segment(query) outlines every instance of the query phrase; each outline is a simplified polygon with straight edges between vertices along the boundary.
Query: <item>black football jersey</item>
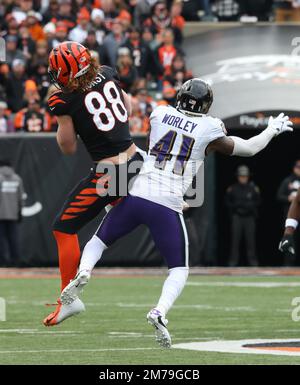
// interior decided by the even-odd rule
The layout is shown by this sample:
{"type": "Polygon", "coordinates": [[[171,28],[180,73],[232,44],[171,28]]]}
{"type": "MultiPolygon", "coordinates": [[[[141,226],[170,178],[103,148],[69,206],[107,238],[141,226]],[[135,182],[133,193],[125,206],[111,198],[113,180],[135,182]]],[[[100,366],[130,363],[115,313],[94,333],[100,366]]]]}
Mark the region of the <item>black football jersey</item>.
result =
{"type": "Polygon", "coordinates": [[[82,140],[93,160],[98,161],[105,158],[117,155],[121,152],[125,151],[133,142],[129,130],[128,115],[124,103],[124,99],[122,91],[119,85],[118,78],[116,71],[106,66],[102,66],[95,79],[86,91],[82,92],[77,91],[69,93],[64,93],[60,91],[52,95],[48,101],[48,106],[51,113],[57,116],[68,115],[72,117],[75,130],[82,140]]]}

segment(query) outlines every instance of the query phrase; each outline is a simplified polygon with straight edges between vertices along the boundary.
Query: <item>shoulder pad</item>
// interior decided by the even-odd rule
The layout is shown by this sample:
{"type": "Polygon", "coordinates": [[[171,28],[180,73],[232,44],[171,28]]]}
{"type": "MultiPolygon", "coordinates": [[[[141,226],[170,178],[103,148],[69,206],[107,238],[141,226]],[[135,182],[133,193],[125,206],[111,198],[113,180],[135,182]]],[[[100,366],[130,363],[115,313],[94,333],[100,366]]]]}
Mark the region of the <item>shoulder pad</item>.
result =
{"type": "Polygon", "coordinates": [[[116,69],[114,68],[109,67],[109,66],[104,65],[102,66],[101,67],[101,71],[103,74],[108,76],[118,81],[120,80],[119,75],[116,69]]]}

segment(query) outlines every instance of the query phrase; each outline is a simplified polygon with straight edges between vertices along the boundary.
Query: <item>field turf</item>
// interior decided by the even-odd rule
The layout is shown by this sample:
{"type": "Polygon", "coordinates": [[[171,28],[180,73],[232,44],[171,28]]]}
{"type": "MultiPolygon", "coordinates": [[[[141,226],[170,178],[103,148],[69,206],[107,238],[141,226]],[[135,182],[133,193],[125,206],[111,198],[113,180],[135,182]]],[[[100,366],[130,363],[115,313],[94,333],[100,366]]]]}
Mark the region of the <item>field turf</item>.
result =
{"type": "MultiPolygon", "coordinates": [[[[0,279],[0,296],[7,300],[7,322],[0,322],[0,364],[201,364],[300,364],[300,357],[191,351],[179,349],[161,350],[154,340],[152,328],[146,323],[145,318],[147,312],[158,298],[163,280],[163,276],[121,277],[95,277],[86,288],[82,298],[86,304],[86,313],[69,320],[57,327],[45,328],[40,321],[52,310],[43,305],[54,300],[60,283],[57,278],[41,279],[0,279]]],[[[216,340],[229,340],[267,338],[273,339],[300,338],[300,324],[291,320],[291,299],[300,295],[300,287],[292,285],[300,283],[299,277],[190,276],[189,284],[168,316],[170,330],[174,344],[186,342],[216,340]],[[256,284],[273,282],[286,284],[280,287],[260,287],[256,284]],[[231,283],[244,283],[245,287],[231,285],[231,283]]]]}

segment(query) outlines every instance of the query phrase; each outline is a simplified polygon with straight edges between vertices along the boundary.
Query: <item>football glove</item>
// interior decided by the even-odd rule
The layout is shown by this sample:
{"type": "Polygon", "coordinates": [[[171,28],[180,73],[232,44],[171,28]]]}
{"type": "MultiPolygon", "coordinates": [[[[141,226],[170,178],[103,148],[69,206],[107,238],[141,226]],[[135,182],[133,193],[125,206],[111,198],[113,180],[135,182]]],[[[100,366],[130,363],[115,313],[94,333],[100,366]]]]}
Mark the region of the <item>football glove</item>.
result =
{"type": "Polygon", "coordinates": [[[276,118],[270,117],[268,123],[268,129],[273,130],[276,136],[284,132],[291,131],[293,131],[293,123],[290,121],[288,116],[284,115],[284,113],[280,113],[276,118]]]}
{"type": "Polygon", "coordinates": [[[286,234],[286,236],[285,234],[280,242],[279,247],[279,249],[280,251],[286,254],[292,254],[294,257],[295,253],[295,250],[294,239],[292,234],[286,234]]]}

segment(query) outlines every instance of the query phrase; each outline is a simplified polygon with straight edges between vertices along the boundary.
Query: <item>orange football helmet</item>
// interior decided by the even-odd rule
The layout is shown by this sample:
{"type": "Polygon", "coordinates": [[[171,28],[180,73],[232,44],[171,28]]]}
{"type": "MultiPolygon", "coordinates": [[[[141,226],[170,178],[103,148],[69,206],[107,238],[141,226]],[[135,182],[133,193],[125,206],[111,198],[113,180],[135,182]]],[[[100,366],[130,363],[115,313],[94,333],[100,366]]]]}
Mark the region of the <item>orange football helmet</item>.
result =
{"type": "Polygon", "coordinates": [[[52,82],[56,83],[62,88],[66,87],[71,80],[77,78],[81,76],[87,72],[90,66],[91,60],[91,56],[89,50],[81,44],[73,41],[66,41],[56,46],[58,47],[53,48],[49,56],[49,63],[48,72],[50,76],[52,82]]]}

